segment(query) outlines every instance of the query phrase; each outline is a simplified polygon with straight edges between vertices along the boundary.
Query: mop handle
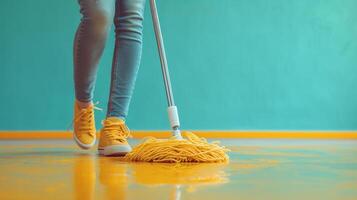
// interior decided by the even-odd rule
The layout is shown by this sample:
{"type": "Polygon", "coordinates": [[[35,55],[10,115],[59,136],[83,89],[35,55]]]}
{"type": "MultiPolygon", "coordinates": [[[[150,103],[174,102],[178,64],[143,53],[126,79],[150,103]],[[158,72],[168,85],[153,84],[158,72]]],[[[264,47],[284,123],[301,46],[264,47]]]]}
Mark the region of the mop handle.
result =
{"type": "Polygon", "coordinates": [[[168,105],[168,115],[173,136],[177,138],[178,139],[182,139],[182,137],[181,133],[179,129],[180,125],[177,107],[175,106],[173,94],[171,87],[171,83],[169,74],[167,61],[164,46],[159,19],[155,0],[150,0],[150,5],[152,18],[158,49],[160,60],[163,77],[165,86],[166,94],[168,105]]]}
{"type": "Polygon", "coordinates": [[[156,5],[155,0],[150,0],[150,4],[152,19],[156,38],[160,60],[163,77],[165,85],[167,101],[169,107],[175,105],[174,103],[174,99],[171,87],[171,83],[169,74],[168,67],[165,50],[164,48],[164,44],[161,31],[159,19],[156,5]]]}

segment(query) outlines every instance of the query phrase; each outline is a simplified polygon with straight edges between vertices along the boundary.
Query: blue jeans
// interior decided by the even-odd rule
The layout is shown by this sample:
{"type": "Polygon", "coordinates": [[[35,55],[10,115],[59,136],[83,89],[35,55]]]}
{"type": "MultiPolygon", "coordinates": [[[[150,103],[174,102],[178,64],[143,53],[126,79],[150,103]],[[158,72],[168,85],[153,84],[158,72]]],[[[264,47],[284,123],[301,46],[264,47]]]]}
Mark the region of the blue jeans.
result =
{"type": "Polygon", "coordinates": [[[115,46],[112,65],[110,93],[108,102],[107,117],[113,116],[125,119],[127,115],[131,98],[133,92],[141,58],[142,46],[142,26],[145,4],[145,0],[78,0],[82,17],[75,36],[74,45],[74,75],[75,95],[77,100],[84,102],[88,102],[92,101],[99,60],[102,54],[108,34],[114,20],[115,30],[115,46]]]}

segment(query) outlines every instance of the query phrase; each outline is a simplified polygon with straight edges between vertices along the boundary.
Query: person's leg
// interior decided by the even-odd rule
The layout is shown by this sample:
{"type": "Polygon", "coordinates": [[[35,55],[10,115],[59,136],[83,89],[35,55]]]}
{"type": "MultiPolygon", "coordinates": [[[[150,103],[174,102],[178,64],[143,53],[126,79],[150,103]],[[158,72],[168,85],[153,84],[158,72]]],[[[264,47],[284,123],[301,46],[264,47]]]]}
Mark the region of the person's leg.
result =
{"type": "Polygon", "coordinates": [[[133,91],[141,59],[142,45],[142,34],[143,26],[142,26],[145,4],[145,0],[117,0],[114,20],[115,28],[115,47],[113,59],[111,83],[109,100],[108,104],[107,117],[117,117],[125,120],[128,113],[129,106],[133,91]]]}
{"type": "Polygon", "coordinates": [[[85,105],[85,102],[91,102],[92,100],[98,65],[99,60],[102,54],[107,36],[111,26],[115,10],[115,0],[78,0],[80,7],[80,11],[82,15],[80,24],[78,26],[74,41],[74,73],[75,95],[77,100],[85,105]]]}
{"type": "Polygon", "coordinates": [[[94,105],[92,104],[93,92],[95,83],[98,64],[100,58],[103,51],[106,39],[113,20],[115,8],[115,0],[78,0],[82,17],[75,36],[74,45],[74,74],[75,98],[73,127],[74,139],[79,146],[84,149],[89,149],[95,144],[96,136],[96,131],[94,113],[94,105]]]}

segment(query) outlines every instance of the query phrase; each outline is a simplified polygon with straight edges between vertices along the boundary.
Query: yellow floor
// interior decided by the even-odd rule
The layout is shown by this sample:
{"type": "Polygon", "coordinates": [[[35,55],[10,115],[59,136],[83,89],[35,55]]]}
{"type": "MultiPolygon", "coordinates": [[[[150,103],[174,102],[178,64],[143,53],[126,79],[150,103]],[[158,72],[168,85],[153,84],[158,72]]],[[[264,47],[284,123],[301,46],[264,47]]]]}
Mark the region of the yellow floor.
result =
{"type": "MultiPolygon", "coordinates": [[[[120,199],[167,199],[210,200],[217,199],[221,200],[230,199],[322,199],[357,199],[357,141],[347,140],[241,140],[226,139],[221,142],[233,150],[230,154],[231,160],[230,164],[185,164],[181,165],[165,164],[126,163],[115,157],[99,157],[94,150],[90,151],[79,150],[71,140],[0,140],[0,200],[15,199],[120,199]]],[[[131,143],[139,142],[132,139],[131,143]]]]}

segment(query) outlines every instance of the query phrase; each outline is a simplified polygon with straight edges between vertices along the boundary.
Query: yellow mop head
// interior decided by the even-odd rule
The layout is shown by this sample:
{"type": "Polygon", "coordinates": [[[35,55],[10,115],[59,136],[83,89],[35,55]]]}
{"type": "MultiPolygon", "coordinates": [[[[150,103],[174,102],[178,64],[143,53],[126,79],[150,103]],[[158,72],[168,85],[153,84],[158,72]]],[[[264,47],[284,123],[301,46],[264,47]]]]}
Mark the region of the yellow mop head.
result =
{"type": "Polygon", "coordinates": [[[174,137],[167,139],[157,139],[152,137],[148,138],[142,143],[133,148],[131,152],[126,155],[124,159],[128,161],[171,163],[194,162],[203,162],[207,163],[218,162],[228,162],[230,157],[225,153],[230,150],[223,146],[219,146],[219,142],[216,141],[211,143],[207,142],[207,139],[201,138],[190,132],[186,132],[184,135],[185,139],[179,140],[174,137]]]}

